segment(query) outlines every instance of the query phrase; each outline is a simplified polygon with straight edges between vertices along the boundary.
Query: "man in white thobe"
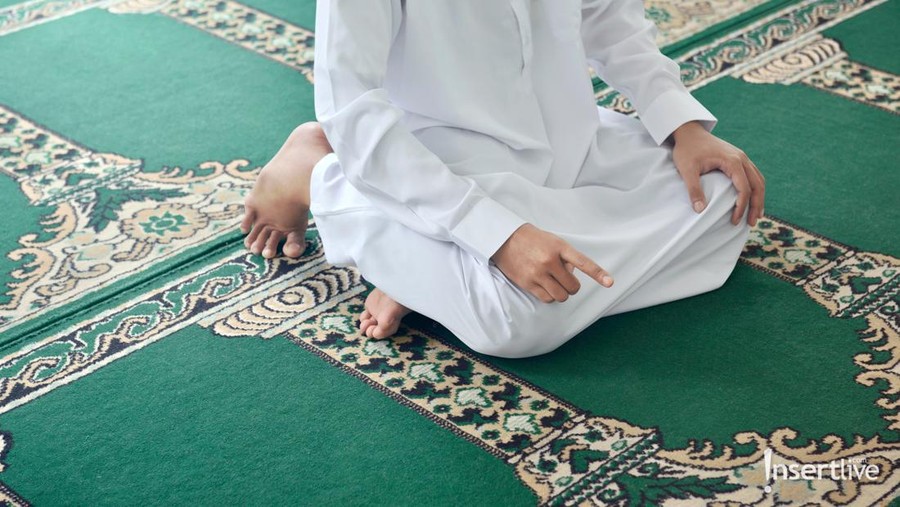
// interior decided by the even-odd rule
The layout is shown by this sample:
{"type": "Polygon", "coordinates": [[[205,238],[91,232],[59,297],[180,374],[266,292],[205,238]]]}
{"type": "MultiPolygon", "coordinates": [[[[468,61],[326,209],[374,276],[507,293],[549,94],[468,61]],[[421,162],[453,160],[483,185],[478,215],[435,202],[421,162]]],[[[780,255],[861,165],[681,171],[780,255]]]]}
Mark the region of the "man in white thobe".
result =
{"type": "Polygon", "coordinates": [[[356,266],[375,287],[359,320],[363,334],[380,339],[395,333],[403,315],[414,310],[439,322],[477,352],[504,357],[524,357],[550,352],[601,317],[695,295],[721,286],[733,270],[751,225],[763,214],[764,179],[744,152],[710,133],[718,120],[683,87],[678,65],[658,50],[655,25],[645,18],[641,0],[318,0],[316,21],[315,96],[317,122],[300,126],[261,173],[246,203],[246,245],[254,252],[273,257],[283,239],[285,255],[300,255],[308,208],[313,213],[328,262],[356,266]],[[631,101],[641,120],[596,106],[587,66],[631,101]]]}

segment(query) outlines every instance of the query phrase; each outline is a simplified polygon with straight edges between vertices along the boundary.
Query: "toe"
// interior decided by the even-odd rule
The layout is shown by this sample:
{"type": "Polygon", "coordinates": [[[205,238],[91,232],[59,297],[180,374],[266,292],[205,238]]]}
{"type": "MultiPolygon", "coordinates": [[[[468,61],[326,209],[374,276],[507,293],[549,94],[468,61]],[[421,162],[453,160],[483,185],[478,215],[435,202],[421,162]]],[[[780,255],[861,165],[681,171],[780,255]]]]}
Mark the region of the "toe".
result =
{"type": "Polygon", "coordinates": [[[305,238],[299,233],[295,231],[288,234],[285,244],[283,247],[283,252],[287,257],[298,258],[303,252],[304,248],[305,238]]]}
{"type": "Polygon", "coordinates": [[[240,229],[243,234],[246,234],[251,231],[252,226],[255,219],[256,214],[254,209],[250,207],[245,207],[245,214],[242,221],[240,225],[240,229]]]}
{"type": "Polygon", "coordinates": [[[389,317],[379,321],[374,330],[372,337],[380,339],[388,337],[396,333],[399,326],[399,321],[393,317],[389,317]]]}
{"type": "Polygon", "coordinates": [[[274,258],[277,254],[278,249],[278,245],[281,240],[283,236],[283,232],[276,230],[272,230],[269,235],[262,252],[264,257],[268,259],[274,258]]]}
{"type": "Polygon", "coordinates": [[[364,310],[359,316],[359,330],[365,330],[370,320],[372,320],[371,315],[368,310],[364,310]]]}
{"type": "Polygon", "coordinates": [[[264,229],[261,225],[256,227],[253,227],[249,234],[245,237],[244,244],[246,248],[251,249],[251,247],[260,235],[264,229]]]}
{"type": "Polygon", "coordinates": [[[271,230],[269,227],[263,227],[258,235],[252,243],[250,249],[253,254],[257,255],[261,253],[265,245],[271,230]]]}

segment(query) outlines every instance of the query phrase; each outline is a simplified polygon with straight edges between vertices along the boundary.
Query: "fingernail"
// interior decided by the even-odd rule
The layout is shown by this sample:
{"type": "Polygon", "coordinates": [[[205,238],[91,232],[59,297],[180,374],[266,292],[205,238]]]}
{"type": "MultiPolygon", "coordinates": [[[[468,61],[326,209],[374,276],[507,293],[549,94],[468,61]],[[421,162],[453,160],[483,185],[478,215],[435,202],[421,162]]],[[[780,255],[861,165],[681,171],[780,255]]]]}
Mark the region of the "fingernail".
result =
{"type": "Polygon", "coordinates": [[[613,285],[612,284],[614,283],[613,279],[609,276],[604,276],[601,280],[602,284],[608,287],[613,285]]]}
{"type": "Polygon", "coordinates": [[[762,218],[765,214],[765,210],[763,209],[761,209],[760,214],[760,218],[762,218]]]}
{"type": "Polygon", "coordinates": [[[263,256],[265,257],[267,257],[271,256],[271,249],[270,249],[266,248],[268,249],[263,250],[263,256]]]}
{"type": "Polygon", "coordinates": [[[699,200],[694,202],[693,207],[694,211],[698,213],[702,212],[705,208],[705,203],[699,200]]]}

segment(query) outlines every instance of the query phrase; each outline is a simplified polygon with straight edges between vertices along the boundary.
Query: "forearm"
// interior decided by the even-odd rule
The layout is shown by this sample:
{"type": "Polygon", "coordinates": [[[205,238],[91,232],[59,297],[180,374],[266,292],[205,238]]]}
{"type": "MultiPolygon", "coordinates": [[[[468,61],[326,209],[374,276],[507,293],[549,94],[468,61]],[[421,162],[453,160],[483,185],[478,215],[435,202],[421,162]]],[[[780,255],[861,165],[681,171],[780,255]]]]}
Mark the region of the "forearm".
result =
{"type": "Polygon", "coordinates": [[[634,106],[641,120],[657,144],[666,142],[675,129],[689,121],[698,121],[706,130],[711,131],[718,120],[688,92],[681,80],[679,65],[660,51],[655,41],[658,30],[653,22],[646,18],[641,0],[585,0],[583,4],[582,38],[589,63],[603,80],[628,98],[634,106]]]}

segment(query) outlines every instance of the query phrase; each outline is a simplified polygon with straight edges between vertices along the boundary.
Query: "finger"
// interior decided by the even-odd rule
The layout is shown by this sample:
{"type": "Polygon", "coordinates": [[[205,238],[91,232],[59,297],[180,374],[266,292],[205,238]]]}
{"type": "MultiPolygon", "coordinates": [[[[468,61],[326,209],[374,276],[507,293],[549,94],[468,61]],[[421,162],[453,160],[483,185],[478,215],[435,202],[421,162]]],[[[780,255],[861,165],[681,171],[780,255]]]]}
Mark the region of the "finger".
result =
{"type": "Polygon", "coordinates": [[[283,236],[283,232],[277,230],[273,230],[270,234],[268,239],[266,242],[262,253],[265,258],[270,259],[276,256],[277,254],[279,242],[280,242],[283,236]]]}
{"type": "Polygon", "coordinates": [[[720,163],[720,170],[728,175],[738,193],[737,199],[731,219],[732,224],[737,225],[740,221],[749,203],[751,191],[747,176],[743,168],[742,162],[738,159],[730,159],[720,163]]]}
{"type": "Polygon", "coordinates": [[[287,237],[285,244],[282,249],[284,254],[289,257],[296,258],[300,256],[303,252],[305,244],[305,237],[296,232],[290,232],[287,237]]]}
{"type": "Polygon", "coordinates": [[[370,327],[375,325],[378,323],[373,319],[369,318],[369,319],[362,320],[360,324],[359,329],[364,331],[370,327]]]}
{"type": "Polygon", "coordinates": [[[610,274],[582,253],[569,246],[561,255],[563,260],[570,263],[596,281],[606,287],[612,287],[614,280],[610,274]]]}
{"type": "Polygon", "coordinates": [[[751,161],[750,162],[751,166],[758,176],[761,183],[765,186],[765,181],[766,181],[765,177],[759,168],[751,161]]]}
{"type": "Polygon", "coordinates": [[[544,303],[552,303],[554,300],[552,296],[540,285],[534,284],[529,288],[529,292],[544,303]]]}
{"type": "Polygon", "coordinates": [[[764,185],[761,180],[758,170],[754,169],[749,161],[745,166],[749,184],[751,188],[750,205],[750,210],[748,214],[748,225],[755,226],[758,218],[760,218],[764,203],[764,185]]]}
{"type": "Polygon", "coordinates": [[[687,189],[694,211],[698,213],[702,212],[706,207],[707,203],[700,179],[700,172],[692,170],[688,170],[681,173],[682,177],[687,189]]]}
{"type": "Polygon", "coordinates": [[[254,209],[245,206],[245,214],[242,221],[240,225],[240,229],[243,234],[247,234],[251,230],[256,214],[254,209]]]}
{"type": "Polygon", "coordinates": [[[370,338],[374,337],[374,332],[376,328],[377,324],[375,325],[369,326],[365,331],[365,335],[370,338]]]}
{"type": "Polygon", "coordinates": [[[257,255],[261,253],[265,245],[267,239],[271,230],[269,227],[263,227],[262,230],[250,247],[251,252],[257,255]]]}
{"type": "MultiPolygon", "coordinates": [[[[567,267],[567,265],[571,266],[571,263],[562,263],[557,269],[553,270],[550,274],[557,283],[570,295],[576,294],[580,288],[580,283],[571,271],[567,267]]],[[[574,271],[574,266],[571,267],[574,271]]]]}
{"type": "Polygon", "coordinates": [[[553,300],[559,302],[563,302],[567,300],[569,296],[569,294],[565,288],[552,276],[548,275],[541,279],[540,283],[547,293],[549,293],[553,300]]]}
{"type": "MultiPolygon", "coordinates": [[[[765,179],[758,167],[748,158],[748,162],[751,169],[750,173],[754,176],[754,180],[751,183],[755,182],[756,186],[753,188],[754,196],[757,196],[758,204],[758,211],[756,217],[758,219],[762,219],[764,212],[765,190],[765,179]]],[[[755,219],[752,225],[755,225],[756,220],[755,219]]]]}

